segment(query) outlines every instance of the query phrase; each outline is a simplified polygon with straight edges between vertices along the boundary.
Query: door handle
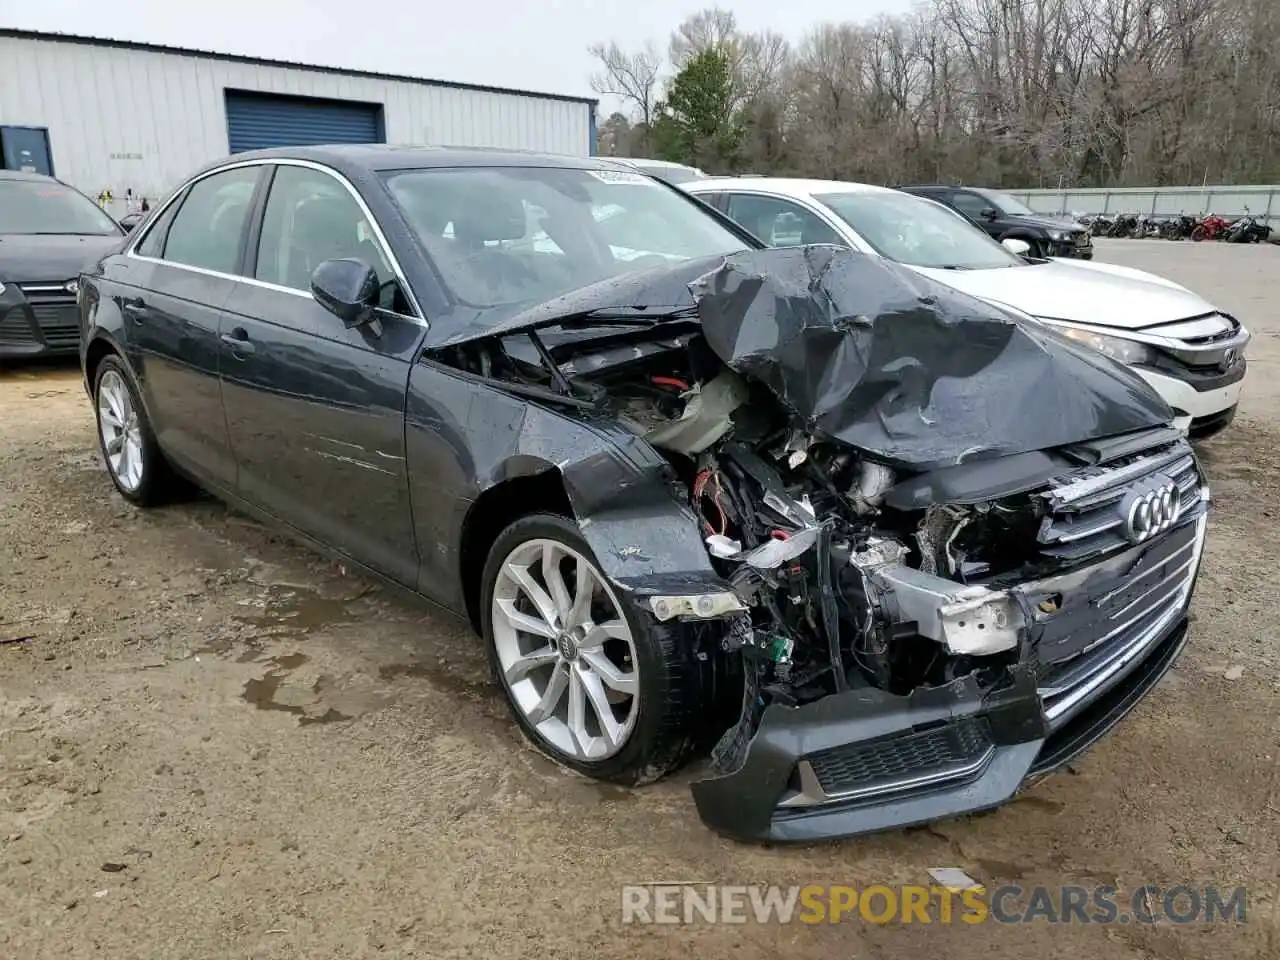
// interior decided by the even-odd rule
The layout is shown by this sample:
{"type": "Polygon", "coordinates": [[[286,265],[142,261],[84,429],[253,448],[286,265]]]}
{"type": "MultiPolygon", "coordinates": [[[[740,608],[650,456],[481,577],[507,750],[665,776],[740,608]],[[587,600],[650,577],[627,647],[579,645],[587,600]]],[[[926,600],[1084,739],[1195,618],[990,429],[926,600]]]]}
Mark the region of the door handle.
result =
{"type": "Polygon", "coordinates": [[[231,333],[222,334],[220,338],[223,343],[230,346],[234,355],[243,356],[254,353],[255,349],[253,344],[249,341],[247,333],[242,328],[238,328],[231,333]]]}
{"type": "Polygon", "coordinates": [[[121,308],[124,315],[132,320],[137,324],[143,323],[149,312],[147,307],[142,299],[128,299],[121,302],[121,308]]]}

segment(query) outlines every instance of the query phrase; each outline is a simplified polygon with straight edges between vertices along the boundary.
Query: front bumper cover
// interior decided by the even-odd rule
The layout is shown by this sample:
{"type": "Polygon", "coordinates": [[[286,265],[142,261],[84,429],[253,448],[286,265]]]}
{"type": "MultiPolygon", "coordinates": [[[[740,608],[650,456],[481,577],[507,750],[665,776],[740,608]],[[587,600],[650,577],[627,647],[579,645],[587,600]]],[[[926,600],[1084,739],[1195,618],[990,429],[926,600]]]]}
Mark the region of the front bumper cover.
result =
{"type": "Polygon", "coordinates": [[[795,708],[773,705],[766,709],[742,765],[730,773],[691,784],[699,815],[711,829],[736,839],[763,842],[812,842],[910,826],[999,807],[1033,781],[1073,760],[1116,725],[1168,671],[1186,644],[1187,620],[1185,613],[1171,624],[1117,682],[1059,728],[1051,732],[1032,667],[1024,664],[1009,668],[1003,680],[984,689],[970,676],[942,687],[896,696],[873,689],[854,690],[795,708]],[[827,792],[840,779],[861,781],[861,788],[827,792]]]}
{"type": "Polygon", "coordinates": [[[1058,258],[1071,259],[1092,260],[1094,255],[1094,249],[1090,238],[1085,234],[1083,244],[1077,244],[1072,238],[1064,241],[1052,240],[1047,242],[1049,256],[1058,258]]]}
{"type": "Polygon", "coordinates": [[[1030,782],[1070,761],[1107,733],[1157,684],[1185,647],[1189,606],[1198,578],[1207,524],[1208,491],[1201,489],[1197,506],[1165,536],[1125,550],[1081,569],[1023,585],[1014,591],[1031,607],[1027,655],[999,672],[971,673],[948,684],[900,695],[865,686],[796,707],[773,704],[766,707],[737,765],[691,785],[698,812],[708,827],[736,839],[773,842],[825,840],[909,826],[998,807],[1030,782]],[[1034,612],[1039,597],[1056,595],[1054,611],[1034,612]]]}

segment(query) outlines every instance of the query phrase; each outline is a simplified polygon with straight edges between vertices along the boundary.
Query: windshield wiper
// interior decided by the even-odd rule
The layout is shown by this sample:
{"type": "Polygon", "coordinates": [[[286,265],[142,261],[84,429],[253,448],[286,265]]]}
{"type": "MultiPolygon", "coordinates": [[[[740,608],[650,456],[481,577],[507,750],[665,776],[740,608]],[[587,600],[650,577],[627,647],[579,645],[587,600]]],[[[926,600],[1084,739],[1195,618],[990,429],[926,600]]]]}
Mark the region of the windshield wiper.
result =
{"type": "Polygon", "coordinates": [[[684,306],[649,312],[646,306],[621,306],[604,308],[567,315],[555,321],[556,325],[566,328],[594,326],[603,323],[620,326],[650,327],[665,322],[682,319],[696,319],[697,311],[695,306],[684,306]]]}

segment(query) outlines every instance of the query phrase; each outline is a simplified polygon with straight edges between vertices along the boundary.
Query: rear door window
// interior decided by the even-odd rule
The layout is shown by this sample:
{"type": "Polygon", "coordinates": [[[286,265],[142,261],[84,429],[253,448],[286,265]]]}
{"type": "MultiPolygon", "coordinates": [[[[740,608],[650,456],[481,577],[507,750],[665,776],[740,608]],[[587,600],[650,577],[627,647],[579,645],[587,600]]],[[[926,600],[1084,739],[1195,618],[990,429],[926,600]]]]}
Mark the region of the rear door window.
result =
{"type": "Polygon", "coordinates": [[[262,168],[258,165],[229,170],[207,177],[193,184],[168,230],[162,258],[166,261],[234,275],[240,267],[242,245],[254,190],[262,168]]]}

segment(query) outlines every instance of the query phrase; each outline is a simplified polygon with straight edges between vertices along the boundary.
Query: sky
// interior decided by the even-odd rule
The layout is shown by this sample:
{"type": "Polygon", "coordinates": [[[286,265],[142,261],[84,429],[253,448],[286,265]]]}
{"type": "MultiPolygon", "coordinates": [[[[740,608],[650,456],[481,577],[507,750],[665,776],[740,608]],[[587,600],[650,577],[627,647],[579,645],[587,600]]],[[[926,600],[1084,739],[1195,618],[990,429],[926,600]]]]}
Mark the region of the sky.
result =
{"type": "MultiPolygon", "coordinates": [[[[182,4],[156,0],[0,0],[0,27],[56,32],[147,42],[321,65],[592,97],[589,78],[596,65],[586,50],[591,43],[615,40],[625,48],[635,48],[651,37],[665,53],[669,33],[687,16],[713,4],[707,0],[484,0],[480,2],[381,0],[223,0],[182,4]]],[[[734,11],[743,30],[772,30],[796,41],[816,23],[868,19],[880,13],[905,12],[912,0],[722,0],[721,5],[734,11]]]]}

